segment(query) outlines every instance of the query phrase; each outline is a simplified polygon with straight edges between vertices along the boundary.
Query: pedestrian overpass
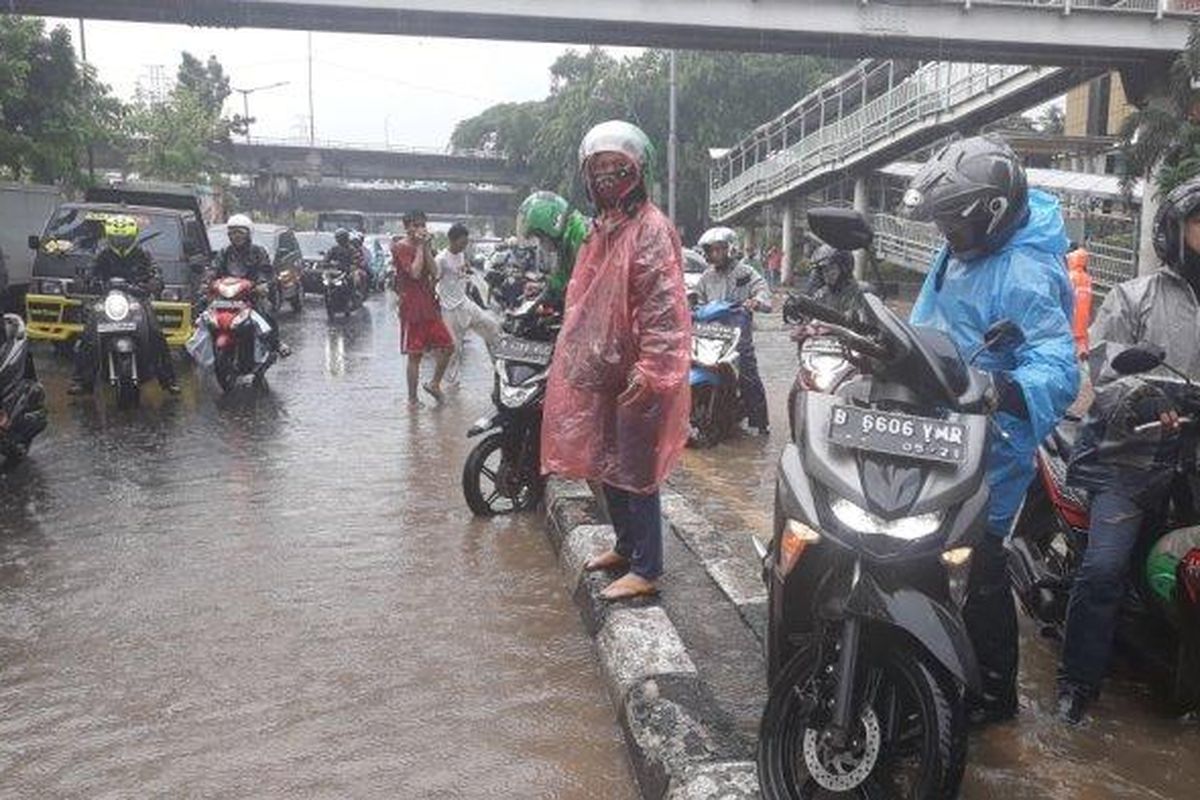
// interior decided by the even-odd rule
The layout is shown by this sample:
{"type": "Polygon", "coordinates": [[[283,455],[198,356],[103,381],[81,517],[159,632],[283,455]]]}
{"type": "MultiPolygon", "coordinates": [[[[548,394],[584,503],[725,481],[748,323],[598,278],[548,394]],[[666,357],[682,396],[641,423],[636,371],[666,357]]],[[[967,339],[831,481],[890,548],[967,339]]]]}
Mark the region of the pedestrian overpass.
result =
{"type": "Polygon", "coordinates": [[[808,194],[843,178],[863,175],[957,131],[975,131],[982,125],[1048,100],[1100,73],[1099,69],[969,63],[929,62],[906,74],[892,61],[866,61],[813,92],[778,117],[752,131],[711,166],[710,215],[718,222],[731,223],[758,210],[762,205],[808,194]]]}
{"type": "Polygon", "coordinates": [[[449,37],[766,52],[803,52],[839,58],[890,57],[1117,68],[1168,59],[1185,47],[1194,0],[927,0],[923,2],[876,0],[564,0],[552,3],[545,0],[285,0],[3,0],[0,12],[50,16],[128,20],[216,27],[248,27],[449,37]]]}

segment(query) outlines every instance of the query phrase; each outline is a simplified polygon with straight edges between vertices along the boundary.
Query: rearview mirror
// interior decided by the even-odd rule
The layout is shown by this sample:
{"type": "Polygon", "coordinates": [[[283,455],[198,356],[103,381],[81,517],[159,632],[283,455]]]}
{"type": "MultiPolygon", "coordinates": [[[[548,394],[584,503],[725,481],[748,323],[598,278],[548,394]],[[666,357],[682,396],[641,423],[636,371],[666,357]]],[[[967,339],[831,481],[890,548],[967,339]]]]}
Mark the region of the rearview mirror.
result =
{"type": "Polygon", "coordinates": [[[985,333],[983,342],[984,348],[992,352],[1001,352],[1015,349],[1024,343],[1025,337],[1019,326],[1010,320],[1004,319],[992,325],[985,333]]]}
{"type": "Polygon", "coordinates": [[[1150,371],[1162,365],[1165,359],[1165,350],[1151,345],[1144,344],[1124,350],[1111,360],[1111,367],[1118,373],[1124,375],[1133,375],[1150,371]]]}
{"type": "Polygon", "coordinates": [[[807,214],[808,223],[812,233],[826,243],[838,249],[851,251],[868,248],[873,240],[873,230],[862,213],[851,209],[837,208],[818,208],[810,210],[807,214]]]}

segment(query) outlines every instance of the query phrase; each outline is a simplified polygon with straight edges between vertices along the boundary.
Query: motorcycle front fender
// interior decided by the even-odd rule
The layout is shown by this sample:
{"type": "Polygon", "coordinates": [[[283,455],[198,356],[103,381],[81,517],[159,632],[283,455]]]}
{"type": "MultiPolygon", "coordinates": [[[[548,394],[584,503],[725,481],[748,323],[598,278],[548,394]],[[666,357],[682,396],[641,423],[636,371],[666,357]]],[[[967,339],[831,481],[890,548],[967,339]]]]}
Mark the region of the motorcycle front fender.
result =
{"type": "Polygon", "coordinates": [[[698,367],[691,367],[689,374],[689,384],[693,387],[708,385],[716,386],[722,383],[720,374],[709,369],[698,367]]]}
{"type": "Polygon", "coordinates": [[[485,415],[477,420],[469,429],[467,433],[467,438],[473,438],[502,426],[502,415],[499,411],[489,415],[485,415]]]}
{"type": "Polygon", "coordinates": [[[980,677],[976,657],[961,616],[957,611],[914,589],[902,587],[891,590],[885,589],[868,573],[864,571],[846,599],[845,613],[902,630],[914,639],[959,681],[976,694],[980,689],[980,677]]]}

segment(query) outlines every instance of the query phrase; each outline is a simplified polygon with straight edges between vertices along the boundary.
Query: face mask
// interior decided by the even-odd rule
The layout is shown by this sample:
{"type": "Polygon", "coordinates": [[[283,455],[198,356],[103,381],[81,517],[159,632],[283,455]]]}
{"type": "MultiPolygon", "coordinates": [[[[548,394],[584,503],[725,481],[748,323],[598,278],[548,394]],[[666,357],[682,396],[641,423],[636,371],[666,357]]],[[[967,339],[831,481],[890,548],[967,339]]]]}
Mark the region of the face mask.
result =
{"type": "Polygon", "coordinates": [[[615,206],[631,192],[637,184],[639,177],[636,169],[631,163],[622,163],[617,167],[603,171],[595,170],[589,170],[589,180],[591,192],[598,205],[605,207],[615,206]]]}

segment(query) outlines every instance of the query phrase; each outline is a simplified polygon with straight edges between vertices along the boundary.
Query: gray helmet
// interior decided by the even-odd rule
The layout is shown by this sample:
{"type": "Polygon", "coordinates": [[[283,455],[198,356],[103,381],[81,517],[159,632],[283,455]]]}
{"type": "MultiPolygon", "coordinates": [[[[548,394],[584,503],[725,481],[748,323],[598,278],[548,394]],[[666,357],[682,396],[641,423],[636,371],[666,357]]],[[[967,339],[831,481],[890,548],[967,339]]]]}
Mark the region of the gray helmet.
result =
{"type": "Polygon", "coordinates": [[[811,264],[813,269],[819,271],[823,280],[834,289],[838,288],[843,280],[852,273],[854,266],[854,258],[850,252],[838,249],[826,244],[821,244],[811,257],[811,264]]]}
{"type": "Polygon", "coordinates": [[[1161,204],[1156,215],[1153,232],[1153,244],[1156,254],[1163,263],[1177,270],[1183,267],[1185,259],[1185,242],[1184,229],[1187,219],[1200,210],[1200,177],[1196,177],[1178,186],[1168,194],[1161,204]]]}
{"type": "Polygon", "coordinates": [[[952,253],[968,261],[990,252],[1004,242],[1026,218],[1028,207],[1028,190],[1025,172],[1013,150],[999,137],[988,135],[969,138],[950,144],[927,162],[913,178],[903,200],[903,213],[916,220],[934,222],[945,237],[952,253]]]}
{"type": "Polygon", "coordinates": [[[737,235],[735,231],[727,227],[712,227],[705,231],[699,239],[697,244],[705,253],[711,245],[724,243],[729,247],[731,255],[737,245],[737,235]]]}

